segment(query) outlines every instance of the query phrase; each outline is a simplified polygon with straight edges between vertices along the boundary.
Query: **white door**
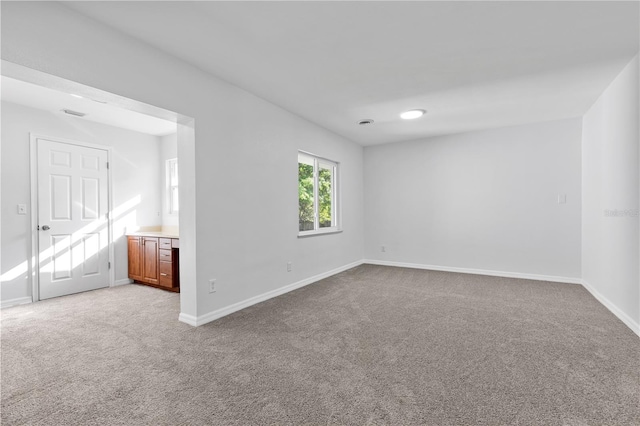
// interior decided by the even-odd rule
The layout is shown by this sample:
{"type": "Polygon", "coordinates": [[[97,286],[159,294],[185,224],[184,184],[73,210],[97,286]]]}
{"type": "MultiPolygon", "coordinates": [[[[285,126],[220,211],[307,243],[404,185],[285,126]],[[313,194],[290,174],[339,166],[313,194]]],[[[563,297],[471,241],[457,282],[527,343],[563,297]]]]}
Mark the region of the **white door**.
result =
{"type": "Polygon", "coordinates": [[[38,233],[39,247],[39,299],[45,299],[109,286],[108,189],[107,150],[37,138],[38,233]]]}

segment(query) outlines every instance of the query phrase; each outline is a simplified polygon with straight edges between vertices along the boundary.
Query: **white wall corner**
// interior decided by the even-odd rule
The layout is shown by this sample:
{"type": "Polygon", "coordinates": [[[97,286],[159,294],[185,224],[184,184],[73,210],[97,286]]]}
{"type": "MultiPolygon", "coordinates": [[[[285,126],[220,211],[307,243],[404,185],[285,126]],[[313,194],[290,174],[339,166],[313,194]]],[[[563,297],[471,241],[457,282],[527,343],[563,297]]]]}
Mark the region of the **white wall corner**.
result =
{"type": "Polygon", "coordinates": [[[20,297],[18,298],[11,299],[4,301],[3,300],[0,304],[0,309],[3,309],[19,305],[32,303],[32,298],[30,297],[20,297]]]}
{"type": "Polygon", "coordinates": [[[362,263],[375,265],[421,269],[437,271],[471,274],[511,278],[525,279],[541,281],[575,284],[582,284],[581,278],[571,277],[555,276],[535,274],[478,269],[455,267],[420,264],[365,259],[362,263]]]}
{"type": "Polygon", "coordinates": [[[597,300],[626,325],[640,338],[640,323],[636,321],[629,316],[621,310],[614,304],[599,292],[585,280],[582,280],[582,284],[585,289],[590,292],[593,296],[597,300]]]}
{"type": "Polygon", "coordinates": [[[271,299],[305,286],[337,274],[361,265],[364,261],[360,260],[302,280],[242,301],[197,317],[183,313],[179,314],[179,320],[193,326],[199,326],[210,322],[264,301],[271,299]]]}
{"type": "Polygon", "coordinates": [[[114,283],[114,287],[123,285],[132,284],[133,282],[134,281],[128,278],[124,278],[126,279],[120,279],[115,281],[114,283]]]}

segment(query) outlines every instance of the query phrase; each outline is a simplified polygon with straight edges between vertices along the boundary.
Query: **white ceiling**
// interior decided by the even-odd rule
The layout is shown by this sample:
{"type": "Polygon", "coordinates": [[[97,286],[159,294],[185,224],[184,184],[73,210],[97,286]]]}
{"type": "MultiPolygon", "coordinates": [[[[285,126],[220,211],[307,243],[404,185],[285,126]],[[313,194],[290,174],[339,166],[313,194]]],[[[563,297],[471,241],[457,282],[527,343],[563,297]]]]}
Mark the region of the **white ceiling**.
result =
{"type": "Polygon", "coordinates": [[[63,116],[71,120],[86,120],[157,136],[162,136],[175,133],[177,129],[176,123],[111,105],[107,103],[98,102],[88,98],[76,98],[65,92],[52,89],[4,76],[0,77],[1,90],[0,92],[2,101],[14,103],[46,111],[63,116]],[[87,114],[83,117],[77,117],[63,113],[63,108],[87,114]]]}
{"type": "Polygon", "coordinates": [[[387,143],[458,132],[581,116],[639,49],[639,2],[206,2],[64,2],[68,7],[143,41],[363,145],[387,143]],[[429,110],[425,117],[412,121],[402,121],[398,114],[414,107],[429,110]],[[355,123],[364,118],[376,120],[374,125],[359,126],[355,123]]]}

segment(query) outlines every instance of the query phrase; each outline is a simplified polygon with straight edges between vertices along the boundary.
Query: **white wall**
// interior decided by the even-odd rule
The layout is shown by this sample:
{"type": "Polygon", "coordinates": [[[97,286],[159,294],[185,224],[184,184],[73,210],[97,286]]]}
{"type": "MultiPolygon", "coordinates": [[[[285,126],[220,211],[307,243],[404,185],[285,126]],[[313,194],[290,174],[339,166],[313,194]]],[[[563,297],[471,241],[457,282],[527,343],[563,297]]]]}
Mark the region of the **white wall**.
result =
{"type": "MultiPolygon", "coordinates": [[[[56,3],[48,2],[34,3],[2,2],[2,58],[6,60],[186,115],[195,119],[195,189],[195,207],[181,205],[180,230],[183,238],[184,219],[195,222],[196,233],[190,237],[195,243],[195,282],[180,282],[186,289],[181,295],[182,313],[194,319],[250,298],[362,259],[363,212],[362,207],[362,148],[299,117],[147,45],[95,22],[56,3]],[[297,239],[297,149],[304,149],[341,162],[342,167],[343,233],[297,239]],[[208,278],[218,278],[218,290],[214,294],[208,291],[208,278]],[[294,261],[293,272],[286,272],[286,261],[294,261]]],[[[192,148],[181,145],[180,133],[178,139],[179,161],[190,158],[182,154],[192,148]]]]}
{"type": "Polygon", "coordinates": [[[179,227],[179,217],[178,213],[169,214],[169,195],[167,185],[167,178],[166,161],[170,159],[177,158],[177,134],[172,134],[160,137],[160,174],[159,179],[161,196],[162,216],[162,227],[176,228],[179,227]]]}
{"type": "Polygon", "coordinates": [[[583,259],[582,273],[585,284],[604,303],[640,335],[639,222],[637,214],[639,206],[639,114],[639,63],[637,55],[610,85],[583,118],[582,164],[583,174],[583,207],[582,211],[583,227],[582,253],[583,259]],[[619,212],[614,215],[607,215],[606,210],[619,212]]]}
{"type": "Polygon", "coordinates": [[[369,147],[365,147],[365,257],[373,260],[573,278],[577,281],[581,273],[580,248],[581,240],[580,215],[581,201],[580,178],[580,162],[581,122],[579,118],[439,137],[411,142],[369,147]],[[566,194],[566,204],[557,204],[557,194],[566,194]],[[383,244],[387,252],[380,252],[383,244]]]}
{"type": "Polygon", "coordinates": [[[25,262],[31,253],[30,215],[17,215],[17,204],[28,204],[30,213],[30,133],[113,147],[110,169],[113,187],[113,205],[116,215],[114,222],[115,274],[116,280],[127,280],[127,244],[124,235],[127,227],[134,230],[139,226],[160,226],[160,193],[157,181],[159,171],[159,144],[160,138],[68,116],[61,113],[52,113],[2,101],[1,158],[2,220],[1,224],[2,280],[0,297],[3,302],[17,298],[31,297],[31,285],[25,262]]]}

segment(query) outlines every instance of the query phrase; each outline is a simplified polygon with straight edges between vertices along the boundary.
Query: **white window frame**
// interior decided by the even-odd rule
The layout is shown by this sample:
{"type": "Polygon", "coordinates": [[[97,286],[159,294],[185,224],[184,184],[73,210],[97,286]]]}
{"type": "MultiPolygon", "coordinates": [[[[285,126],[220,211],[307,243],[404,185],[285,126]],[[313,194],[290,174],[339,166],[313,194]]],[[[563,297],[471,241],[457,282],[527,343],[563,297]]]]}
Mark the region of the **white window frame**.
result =
{"type": "Polygon", "coordinates": [[[314,194],[314,230],[300,231],[298,222],[298,237],[305,237],[317,235],[329,234],[342,232],[341,223],[340,181],[340,163],[305,151],[298,150],[298,162],[301,155],[313,160],[314,194]],[[319,174],[318,172],[320,163],[332,166],[334,167],[333,180],[331,185],[332,191],[332,227],[319,228],[319,187],[318,182],[319,174]]]}
{"type": "MultiPolygon", "coordinates": [[[[172,158],[167,160],[166,161],[166,183],[167,205],[167,211],[169,215],[177,216],[179,213],[179,205],[176,210],[174,204],[173,191],[174,186],[179,192],[179,177],[178,177],[178,184],[172,186],[171,175],[172,165],[178,166],[177,158],[172,158]]],[[[179,176],[179,170],[177,172],[178,176],[179,176]]]]}

